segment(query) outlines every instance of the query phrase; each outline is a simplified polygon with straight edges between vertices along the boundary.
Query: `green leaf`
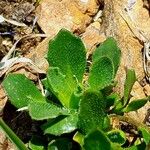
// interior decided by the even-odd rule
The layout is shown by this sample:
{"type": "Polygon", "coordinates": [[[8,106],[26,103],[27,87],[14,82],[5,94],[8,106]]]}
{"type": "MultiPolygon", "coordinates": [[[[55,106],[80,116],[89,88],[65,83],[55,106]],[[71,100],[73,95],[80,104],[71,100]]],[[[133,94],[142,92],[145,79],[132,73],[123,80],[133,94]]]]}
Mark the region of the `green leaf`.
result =
{"type": "Polygon", "coordinates": [[[124,148],[122,148],[120,144],[116,143],[111,143],[111,150],[124,150],[124,148]]]}
{"type": "Polygon", "coordinates": [[[129,103],[123,110],[123,111],[127,113],[127,112],[134,111],[138,110],[139,109],[145,105],[148,101],[150,99],[147,98],[145,99],[143,99],[135,100],[129,103]]]}
{"type": "MultiPolygon", "coordinates": [[[[59,104],[58,105],[62,106],[62,104],[58,99],[56,95],[55,95],[53,91],[52,93],[52,87],[50,90],[50,86],[48,82],[47,77],[42,80],[41,81],[44,87],[45,91],[45,97],[48,97],[46,98],[51,99],[49,100],[55,104],[59,104]]],[[[47,73],[48,75],[48,72],[47,73]]]]}
{"type": "Polygon", "coordinates": [[[114,73],[116,73],[120,63],[121,52],[118,46],[117,47],[117,42],[111,37],[109,38],[107,38],[95,51],[93,55],[93,58],[92,58],[94,62],[98,61],[101,57],[106,57],[110,59],[111,59],[111,60],[113,64],[114,69],[114,73]]]}
{"type": "MultiPolygon", "coordinates": [[[[51,67],[58,67],[62,73],[63,74],[70,78],[74,76],[75,76],[80,83],[82,82],[83,75],[85,70],[86,62],[86,51],[84,45],[79,37],[77,37],[70,32],[64,29],[61,29],[55,38],[49,42],[49,48],[48,55],[47,59],[51,67]]],[[[70,82],[69,80],[68,82],[70,82]]]]}
{"type": "Polygon", "coordinates": [[[54,119],[50,120],[46,123],[43,126],[42,124],[42,129],[43,129],[45,134],[47,134],[60,135],[65,133],[69,133],[73,131],[77,128],[78,114],[76,113],[72,113],[74,114],[70,114],[69,116],[60,116],[54,119]]]}
{"type": "Polygon", "coordinates": [[[83,146],[84,142],[84,135],[77,131],[73,137],[73,140],[78,143],[79,143],[81,147],[83,146]]]}
{"type": "Polygon", "coordinates": [[[113,81],[110,85],[101,90],[101,91],[105,97],[109,96],[111,93],[112,95],[113,89],[117,84],[117,81],[113,81]]]}
{"type": "Polygon", "coordinates": [[[50,142],[48,146],[48,150],[71,150],[72,148],[72,144],[71,140],[70,140],[66,138],[59,138],[61,139],[57,139],[50,142]]]}
{"type": "Polygon", "coordinates": [[[49,88],[50,90],[49,85],[47,81],[47,78],[45,78],[41,80],[42,83],[45,89],[49,90],[49,88]]]}
{"type": "Polygon", "coordinates": [[[61,73],[59,68],[51,67],[48,72],[47,75],[48,84],[50,85],[50,88],[55,95],[65,107],[69,108],[71,98],[74,92],[77,87],[77,84],[75,78],[73,76],[71,77],[70,78],[65,75],[64,75],[61,73]]]}
{"type": "Polygon", "coordinates": [[[84,150],[111,150],[111,146],[110,142],[103,132],[99,130],[95,130],[91,132],[85,137],[84,142],[84,146],[82,146],[86,149],[84,150]]]}
{"type": "Polygon", "coordinates": [[[51,40],[49,44],[48,61],[52,67],[49,69],[47,78],[51,90],[65,107],[70,108],[68,107],[73,107],[73,108],[78,106],[79,99],[78,97],[72,97],[75,95],[74,92],[77,88],[78,84],[82,82],[83,75],[85,70],[86,62],[86,53],[85,48],[80,38],[77,37],[68,31],[64,29],[62,29],[53,40],[51,40]],[[77,102],[71,102],[75,99],[74,98],[76,99],[75,101],[77,102]]]}
{"type": "Polygon", "coordinates": [[[111,125],[110,119],[109,116],[106,116],[104,119],[103,126],[102,130],[105,131],[110,129],[111,125]]]}
{"type": "Polygon", "coordinates": [[[30,142],[29,140],[29,148],[32,150],[45,150],[44,145],[45,147],[45,142],[44,141],[41,137],[37,136],[33,136],[31,140],[30,142]]]}
{"type": "Polygon", "coordinates": [[[31,102],[28,107],[29,111],[29,113],[32,119],[38,120],[42,120],[47,119],[54,118],[60,115],[66,115],[68,114],[68,110],[67,110],[63,108],[61,108],[51,103],[35,102],[31,102]]]}
{"type": "Polygon", "coordinates": [[[144,140],[146,144],[150,144],[150,135],[149,130],[148,132],[145,128],[141,127],[139,129],[141,132],[144,140]]]}
{"type": "Polygon", "coordinates": [[[116,93],[114,93],[106,97],[106,108],[111,108],[109,107],[113,106],[121,100],[119,95],[116,93]]]}
{"type": "Polygon", "coordinates": [[[101,129],[103,127],[104,119],[106,115],[104,111],[105,109],[105,102],[103,96],[101,92],[98,92],[86,91],[83,96],[83,97],[80,102],[79,113],[79,120],[78,125],[80,130],[85,134],[92,130],[94,128],[99,128],[101,129]]]}
{"type": "Polygon", "coordinates": [[[123,102],[124,106],[126,106],[128,102],[130,93],[134,84],[136,80],[136,78],[135,71],[133,70],[128,69],[127,72],[126,79],[124,87],[124,95],[123,102]]]}
{"type": "Polygon", "coordinates": [[[109,58],[105,57],[101,57],[101,58],[93,63],[90,71],[88,82],[89,84],[91,89],[94,90],[99,90],[103,89],[108,86],[111,85],[114,78],[114,74],[113,70],[114,70],[112,62],[109,58]]]}
{"type": "Polygon", "coordinates": [[[125,143],[126,139],[126,136],[124,132],[120,130],[115,129],[117,130],[112,130],[107,133],[107,135],[111,142],[121,144],[121,145],[125,143]]]}
{"type": "Polygon", "coordinates": [[[79,107],[79,103],[82,97],[83,93],[83,89],[82,85],[78,85],[71,97],[70,104],[69,103],[70,108],[74,109],[78,109],[79,107]]]}
{"type": "Polygon", "coordinates": [[[37,88],[29,79],[24,76],[26,75],[18,74],[10,74],[2,83],[5,90],[11,102],[15,107],[20,108],[27,106],[31,101],[39,101],[44,102],[45,100],[44,95],[43,97],[41,93],[37,88]]]}

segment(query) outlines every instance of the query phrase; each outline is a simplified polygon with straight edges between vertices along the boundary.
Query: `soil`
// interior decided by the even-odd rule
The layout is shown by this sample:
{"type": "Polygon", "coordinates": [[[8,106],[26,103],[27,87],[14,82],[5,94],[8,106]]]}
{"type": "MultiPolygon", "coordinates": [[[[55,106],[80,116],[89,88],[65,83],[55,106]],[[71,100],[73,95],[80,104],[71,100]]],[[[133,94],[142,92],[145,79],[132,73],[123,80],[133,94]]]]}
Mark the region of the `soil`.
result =
{"type": "MultiPolygon", "coordinates": [[[[143,67],[143,57],[142,50],[144,45],[139,36],[135,36],[136,30],[130,20],[128,20],[127,16],[123,14],[124,18],[120,15],[127,5],[129,1],[125,0],[120,1],[116,0],[93,0],[89,0],[86,4],[80,0],[42,0],[38,2],[35,0],[0,0],[0,15],[1,15],[8,20],[12,20],[27,25],[23,27],[21,26],[15,25],[6,21],[0,23],[0,60],[2,60],[8,53],[16,41],[25,36],[29,35],[30,38],[22,38],[17,44],[14,51],[11,56],[25,57],[31,59],[40,70],[34,69],[29,65],[22,63],[13,64],[8,70],[0,70],[0,72],[3,72],[0,78],[0,85],[9,72],[18,73],[22,73],[38,84],[38,79],[44,76],[43,72],[47,70],[47,63],[44,57],[47,51],[48,41],[62,28],[67,28],[82,38],[86,46],[88,55],[91,55],[95,47],[104,41],[107,37],[112,36],[116,39],[122,52],[122,58],[121,63],[116,80],[117,80],[119,84],[115,90],[122,96],[123,92],[126,69],[124,68],[131,68],[135,69],[137,77],[137,81],[134,86],[131,94],[134,99],[139,99],[150,95],[150,87],[149,83],[145,77],[145,73],[143,67]],[[37,36],[30,37],[30,35],[39,35],[37,36]]],[[[0,113],[6,122],[24,142],[28,141],[32,134],[38,132],[39,128],[37,127],[40,123],[31,120],[27,113],[18,113],[14,107],[8,102],[6,105],[7,98],[1,86],[0,87],[0,113]]],[[[139,0],[137,2],[131,11],[133,17],[136,25],[143,31],[144,35],[150,39],[150,19],[149,14],[150,8],[150,4],[149,0],[139,0]]],[[[134,114],[127,114],[130,118],[132,115],[134,121],[147,122],[147,125],[150,125],[149,112],[150,103],[148,105],[134,114]]],[[[4,133],[0,132],[0,141],[3,149],[8,150],[16,149],[4,135],[4,133]]],[[[128,123],[126,124],[118,121],[119,128],[123,128],[123,130],[130,132],[131,128],[136,130],[134,126],[128,123]]],[[[136,136],[135,132],[133,136],[136,136]]]]}
{"type": "MultiPolygon", "coordinates": [[[[32,34],[42,33],[42,32],[36,23],[33,29],[33,24],[35,17],[35,1],[25,0],[21,0],[7,1],[3,0],[1,1],[0,2],[0,14],[4,16],[5,18],[9,19],[14,20],[21,23],[24,23],[28,26],[23,28],[18,26],[13,25],[7,22],[2,22],[0,25],[0,41],[1,49],[0,59],[5,56],[16,40],[17,40],[23,36],[33,33],[32,34]]],[[[24,54],[30,50],[28,49],[33,49],[37,46],[40,41],[41,43],[41,39],[40,37],[30,40],[23,40],[17,45],[16,50],[20,55],[24,54]]]]}

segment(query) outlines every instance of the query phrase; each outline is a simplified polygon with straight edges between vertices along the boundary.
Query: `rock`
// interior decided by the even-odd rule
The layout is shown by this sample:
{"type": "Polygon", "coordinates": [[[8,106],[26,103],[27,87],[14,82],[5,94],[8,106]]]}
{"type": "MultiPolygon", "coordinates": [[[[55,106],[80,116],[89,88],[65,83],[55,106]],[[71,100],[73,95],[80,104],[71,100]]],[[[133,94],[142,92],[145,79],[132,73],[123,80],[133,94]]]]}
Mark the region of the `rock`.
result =
{"type": "Polygon", "coordinates": [[[147,83],[144,87],[144,91],[147,96],[150,96],[150,85],[148,84],[147,83]]]}
{"type": "Polygon", "coordinates": [[[7,101],[7,98],[5,93],[2,87],[2,85],[0,85],[0,116],[2,116],[3,110],[5,105],[7,101]]]}
{"type": "Polygon", "coordinates": [[[92,54],[93,51],[99,43],[101,43],[106,39],[105,35],[101,34],[100,33],[99,31],[101,27],[100,28],[100,24],[97,20],[96,22],[94,22],[87,27],[85,32],[83,33],[81,37],[86,46],[87,50],[88,55],[89,54],[92,54]]]}
{"type": "MultiPolygon", "coordinates": [[[[95,23],[90,24],[90,26],[86,28],[86,31],[82,34],[81,38],[83,41],[87,50],[88,55],[92,53],[96,46],[97,45],[105,40],[105,36],[104,35],[100,35],[99,33],[99,29],[100,25],[98,22],[93,22],[95,23]]],[[[47,71],[48,67],[49,66],[47,61],[46,58],[45,59],[48,49],[48,43],[50,39],[52,39],[53,35],[52,37],[49,37],[45,39],[40,43],[38,45],[35,50],[28,54],[26,57],[30,58],[39,68],[45,71],[47,71]]]]}
{"type": "MultiPolygon", "coordinates": [[[[136,111],[133,111],[125,114],[125,117],[129,118],[127,117],[132,118],[133,122],[141,124],[144,123],[145,117],[147,116],[147,112],[150,107],[150,102],[148,102],[145,106],[136,111]]],[[[137,125],[138,127],[138,124],[134,124],[137,125]]]]}
{"type": "Polygon", "coordinates": [[[8,138],[5,134],[4,131],[3,132],[1,128],[0,130],[0,149],[3,150],[17,150],[17,148],[8,138]]]}
{"type": "Polygon", "coordinates": [[[38,45],[35,50],[28,54],[26,57],[30,58],[36,65],[37,67],[38,65],[38,68],[46,72],[48,68],[48,66],[49,66],[47,61],[46,58],[45,59],[48,49],[48,43],[51,38],[47,38],[45,39],[40,43],[38,45]]]}
{"type": "MultiPolygon", "coordinates": [[[[147,114],[147,111],[150,107],[150,103],[149,101],[146,105],[136,111],[133,111],[125,114],[125,116],[133,119],[135,121],[133,122],[143,123],[145,118],[147,114]]],[[[132,97],[133,96],[130,101],[130,102],[136,100],[145,98],[146,96],[143,90],[143,86],[142,88],[141,85],[137,82],[136,81],[131,92],[132,97]]]]}
{"type": "MultiPolygon", "coordinates": [[[[138,39],[139,37],[137,30],[135,30],[134,25],[135,23],[138,27],[140,25],[142,21],[138,19],[133,20],[136,22],[132,22],[129,18],[128,14],[124,11],[127,6],[127,0],[117,1],[119,0],[112,0],[111,4],[109,0],[105,0],[103,27],[105,33],[107,37],[112,36],[116,39],[122,53],[121,62],[117,76],[118,85],[116,90],[119,94],[123,96],[124,86],[124,82],[126,77],[126,73],[125,68],[132,68],[135,70],[138,81],[142,80],[145,76],[143,65],[142,51],[143,45],[142,46],[138,39]]],[[[133,15],[134,13],[134,18],[142,18],[143,14],[141,11],[143,12],[147,11],[146,9],[142,7],[141,0],[139,0],[135,6],[133,7],[140,7],[140,9],[135,9],[133,15]]],[[[147,15],[145,15],[144,21],[146,24],[146,19],[148,20],[147,24],[149,24],[149,20],[147,15]]]]}
{"type": "Polygon", "coordinates": [[[32,59],[38,67],[42,69],[47,70],[48,66],[48,64],[45,58],[44,58],[48,50],[48,41],[54,37],[58,32],[60,29],[65,28],[73,32],[77,32],[78,34],[83,33],[82,38],[85,43],[86,46],[89,51],[89,54],[93,47],[95,46],[104,40],[104,36],[99,36],[99,32],[100,24],[97,22],[90,24],[93,18],[96,14],[101,3],[96,0],[54,0],[56,1],[50,0],[42,0],[42,1],[36,10],[36,14],[38,17],[38,23],[41,28],[44,32],[50,36],[41,42],[34,51],[31,52],[27,57],[32,59]],[[87,28],[88,24],[90,26],[87,28]]]}
{"type": "Polygon", "coordinates": [[[38,23],[41,28],[46,34],[55,35],[61,28],[65,28],[74,32],[74,31],[78,31],[79,33],[84,32],[87,25],[89,25],[92,20],[92,16],[94,16],[98,10],[99,6],[96,0],[89,0],[85,1],[77,0],[42,0],[42,1],[36,10],[36,13],[39,19],[38,18],[38,23]]]}
{"type": "Polygon", "coordinates": [[[130,94],[131,94],[133,98],[131,99],[141,99],[146,97],[144,91],[143,92],[143,87],[139,84],[140,83],[136,81],[134,85],[133,86],[132,90],[130,94]]]}
{"type": "MultiPolygon", "coordinates": [[[[144,4],[143,0],[139,0],[137,1],[136,2],[133,8],[133,9],[130,10],[130,13],[135,25],[138,29],[138,30],[142,31],[143,35],[148,39],[150,39],[150,30],[149,26],[150,28],[150,23],[149,10],[147,10],[144,6],[143,8],[144,4]]],[[[150,3],[149,1],[146,2],[150,3]]]]}

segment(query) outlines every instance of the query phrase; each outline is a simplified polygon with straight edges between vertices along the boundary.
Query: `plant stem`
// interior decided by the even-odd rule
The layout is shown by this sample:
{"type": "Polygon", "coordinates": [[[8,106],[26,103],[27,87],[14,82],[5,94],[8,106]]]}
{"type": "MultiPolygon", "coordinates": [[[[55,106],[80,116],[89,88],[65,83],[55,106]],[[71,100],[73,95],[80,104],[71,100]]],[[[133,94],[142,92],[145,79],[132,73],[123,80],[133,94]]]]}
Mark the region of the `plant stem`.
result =
{"type": "Polygon", "coordinates": [[[9,127],[3,120],[4,119],[0,118],[0,126],[8,136],[11,140],[17,147],[19,150],[28,150],[28,149],[25,145],[19,138],[9,127]]]}

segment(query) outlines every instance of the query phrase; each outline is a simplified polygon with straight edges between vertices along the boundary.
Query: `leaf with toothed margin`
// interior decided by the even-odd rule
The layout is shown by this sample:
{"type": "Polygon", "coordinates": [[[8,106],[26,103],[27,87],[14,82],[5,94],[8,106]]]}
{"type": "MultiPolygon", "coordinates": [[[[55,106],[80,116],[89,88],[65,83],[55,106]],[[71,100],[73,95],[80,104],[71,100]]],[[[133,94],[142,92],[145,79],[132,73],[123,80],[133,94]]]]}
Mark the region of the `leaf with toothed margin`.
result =
{"type": "Polygon", "coordinates": [[[31,101],[36,102],[36,101],[45,102],[45,98],[33,83],[33,82],[28,79],[25,75],[19,74],[9,74],[3,82],[2,84],[9,98],[9,99],[14,106],[18,108],[22,108],[23,107],[28,106],[28,105],[31,101]]]}

